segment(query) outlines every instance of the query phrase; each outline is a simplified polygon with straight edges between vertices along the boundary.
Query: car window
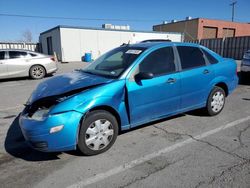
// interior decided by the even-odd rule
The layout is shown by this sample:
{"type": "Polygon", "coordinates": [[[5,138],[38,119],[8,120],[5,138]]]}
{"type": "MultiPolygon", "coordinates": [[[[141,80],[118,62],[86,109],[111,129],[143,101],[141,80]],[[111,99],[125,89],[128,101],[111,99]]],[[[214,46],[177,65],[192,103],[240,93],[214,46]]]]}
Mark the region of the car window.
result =
{"type": "Polygon", "coordinates": [[[123,63],[122,58],[123,52],[119,51],[120,52],[115,53],[109,57],[104,61],[107,62],[103,65],[106,66],[106,64],[110,66],[122,66],[123,63]]]}
{"type": "Polygon", "coordinates": [[[146,48],[130,47],[129,45],[125,45],[114,49],[108,52],[97,59],[88,66],[82,70],[85,72],[91,74],[95,74],[101,76],[109,77],[114,78],[114,79],[119,77],[123,72],[127,70],[127,69],[139,56],[145,49],[146,48]]]}
{"type": "Polygon", "coordinates": [[[212,55],[205,50],[202,50],[208,60],[210,64],[214,64],[218,63],[218,60],[212,56],[212,55]]]}
{"type": "Polygon", "coordinates": [[[28,54],[33,57],[37,56],[37,54],[31,53],[28,54]]]}
{"type": "Polygon", "coordinates": [[[2,51],[0,53],[0,60],[3,60],[5,57],[5,53],[6,52],[2,51]]]}
{"type": "Polygon", "coordinates": [[[206,65],[205,59],[204,59],[202,51],[198,48],[197,47],[183,46],[177,46],[178,51],[181,62],[181,65],[183,70],[193,68],[202,66],[206,65]]]}
{"type": "Polygon", "coordinates": [[[26,52],[16,51],[9,51],[9,57],[10,59],[19,58],[26,57],[27,55],[27,53],[26,52]]]}
{"type": "Polygon", "coordinates": [[[175,71],[174,55],[172,47],[164,47],[166,48],[161,48],[156,50],[151,53],[140,63],[139,68],[139,72],[149,72],[154,74],[154,76],[157,76],[173,72],[175,71]]]}

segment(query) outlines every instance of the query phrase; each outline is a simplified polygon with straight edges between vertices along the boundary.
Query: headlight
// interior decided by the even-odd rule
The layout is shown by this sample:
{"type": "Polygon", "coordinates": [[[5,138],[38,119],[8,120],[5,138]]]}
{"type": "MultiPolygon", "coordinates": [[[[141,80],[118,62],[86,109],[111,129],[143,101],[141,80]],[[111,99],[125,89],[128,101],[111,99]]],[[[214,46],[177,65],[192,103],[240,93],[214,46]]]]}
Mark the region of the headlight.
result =
{"type": "Polygon", "coordinates": [[[31,116],[31,120],[32,119],[39,121],[42,121],[43,120],[47,117],[50,110],[50,108],[48,109],[44,108],[46,109],[42,108],[44,109],[39,109],[31,116]]]}

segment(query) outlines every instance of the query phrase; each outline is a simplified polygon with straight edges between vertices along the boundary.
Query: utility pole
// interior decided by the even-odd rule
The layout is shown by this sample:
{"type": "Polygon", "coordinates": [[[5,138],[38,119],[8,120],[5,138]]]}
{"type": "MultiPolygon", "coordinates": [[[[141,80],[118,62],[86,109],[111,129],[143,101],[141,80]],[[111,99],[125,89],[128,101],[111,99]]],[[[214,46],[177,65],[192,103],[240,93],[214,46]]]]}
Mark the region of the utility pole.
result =
{"type": "Polygon", "coordinates": [[[232,6],[232,22],[234,22],[234,18],[235,4],[238,2],[236,1],[233,2],[229,5],[232,6]]]}

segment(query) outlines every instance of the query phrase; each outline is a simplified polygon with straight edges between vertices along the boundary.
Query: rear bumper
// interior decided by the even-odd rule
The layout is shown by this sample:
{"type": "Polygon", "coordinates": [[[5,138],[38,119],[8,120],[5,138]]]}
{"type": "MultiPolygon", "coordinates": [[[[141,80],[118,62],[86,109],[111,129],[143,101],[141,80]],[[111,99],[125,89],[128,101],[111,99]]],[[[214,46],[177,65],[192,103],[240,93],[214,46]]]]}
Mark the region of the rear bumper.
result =
{"type": "Polygon", "coordinates": [[[59,69],[57,68],[58,67],[47,70],[47,74],[50,74],[55,72],[59,69]]]}
{"type": "Polygon", "coordinates": [[[58,66],[56,61],[55,63],[54,61],[46,65],[46,73],[49,74],[56,72],[58,70],[58,66]]]}
{"type": "Polygon", "coordinates": [[[237,88],[239,81],[239,80],[238,76],[234,76],[234,78],[231,82],[227,84],[228,86],[228,94],[230,94],[237,88]]]}
{"type": "Polygon", "coordinates": [[[76,148],[76,144],[77,144],[79,124],[82,117],[81,113],[73,111],[69,111],[61,114],[51,115],[43,121],[39,121],[33,120],[23,115],[20,116],[19,121],[20,127],[25,138],[28,143],[35,149],[48,152],[72,150],[76,148]],[[59,125],[63,125],[63,129],[58,132],[50,133],[51,128],[59,125]]]}

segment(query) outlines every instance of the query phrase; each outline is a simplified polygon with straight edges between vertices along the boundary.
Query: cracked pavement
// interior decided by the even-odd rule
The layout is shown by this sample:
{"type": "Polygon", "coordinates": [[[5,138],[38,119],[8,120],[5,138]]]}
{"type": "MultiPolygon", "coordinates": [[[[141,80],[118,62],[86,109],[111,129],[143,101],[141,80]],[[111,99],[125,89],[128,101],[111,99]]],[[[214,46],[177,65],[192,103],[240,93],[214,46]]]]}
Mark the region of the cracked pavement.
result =
{"type": "MultiPolygon", "coordinates": [[[[164,153],[158,155],[140,163],[133,165],[125,170],[114,173],[90,184],[86,187],[95,188],[115,188],[152,187],[156,188],[169,187],[190,187],[194,188],[211,187],[234,187],[249,188],[250,182],[250,120],[238,124],[229,128],[199,139],[197,136],[214,129],[240,119],[250,116],[250,82],[242,83],[233,94],[227,98],[225,107],[220,115],[212,117],[205,116],[199,111],[190,112],[145,125],[139,128],[121,134],[112,148],[108,151],[100,155],[90,157],[80,156],[78,152],[55,153],[43,153],[30,149],[25,142],[18,126],[18,115],[22,109],[22,105],[27,99],[32,91],[40,81],[35,80],[19,79],[0,82],[0,98],[6,100],[1,100],[0,105],[0,140],[2,144],[0,146],[0,177],[1,187],[18,187],[22,188],[31,187],[67,187],[90,178],[94,178],[108,171],[127,164],[144,156],[156,153],[164,148],[171,147],[186,140],[191,139],[192,141],[174,150],[164,153]]],[[[66,72],[78,67],[85,66],[81,63],[60,64],[60,72],[66,72]]]]}

